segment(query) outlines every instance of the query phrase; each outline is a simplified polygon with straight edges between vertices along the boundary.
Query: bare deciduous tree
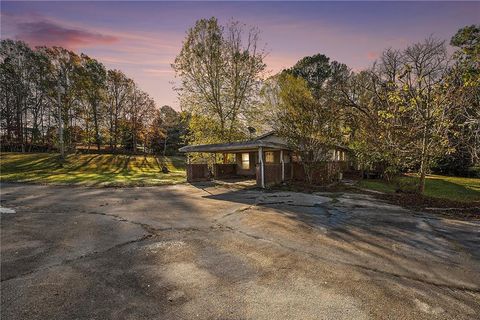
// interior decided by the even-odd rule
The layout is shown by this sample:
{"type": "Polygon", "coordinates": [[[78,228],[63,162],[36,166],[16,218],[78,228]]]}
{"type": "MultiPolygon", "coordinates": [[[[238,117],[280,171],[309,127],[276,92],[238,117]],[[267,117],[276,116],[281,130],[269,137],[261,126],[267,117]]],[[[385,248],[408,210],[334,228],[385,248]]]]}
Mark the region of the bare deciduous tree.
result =
{"type": "MultiPolygon", "coordinates": [[[[258,29],[252,28],[245,31],[245,26],[237,22],[233,22],[224,27],[220,26],[216,18],[198,20],[194,27],[189,30],[183,44],[182,49],[172,66],[181,80],[181,85],[178,90],[182,108],[197,117],[209,117],[212,122],[208,132],[200,139],[204,142],[217,140],[232,141],[246,133],[242,131],[242,120],[248,112],[249,106],[256,94],[258,88],[260,76],[266,67],[263,61],[266,53],[258,48],[259,34],[258,29]]],[[[202,128],[195,127],[195,122],[190,122],[191,131],[201,131],[202,128]]],[[[194,132],[193,136],[198,139],[199,135],[194,132]]]]}

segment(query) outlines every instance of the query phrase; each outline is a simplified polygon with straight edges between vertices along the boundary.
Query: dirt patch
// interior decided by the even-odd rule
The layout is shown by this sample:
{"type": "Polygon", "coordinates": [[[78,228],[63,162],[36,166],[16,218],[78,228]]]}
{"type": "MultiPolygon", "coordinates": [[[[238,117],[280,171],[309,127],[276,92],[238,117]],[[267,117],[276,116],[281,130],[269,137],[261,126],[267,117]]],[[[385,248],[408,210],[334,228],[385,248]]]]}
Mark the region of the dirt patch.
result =
{"type": "Polygon", "coordinates": [[[419,194],[409,193],[379,194],[377,193],[372,193],[376,198],[384,200],[390,203],[414,210],[419,211],[424,211],[433,213],[448,217],[448,218],[466,220],[480,220],[480,202],[476,202],[466,203],[442,199],[427,197],[419,194]]]}
{"type": "Polygon", "coordinates": [[[309,193],[324,192],[339,193],[343,192],[356,193],[362,193],[362,191],[352,186],[341,183],[334,183],[327,185],[309,185],[305,183],[301,182],[291,182],[284,185],[273,186],[266,192],[289,191],[296,192],[309,193]]]}

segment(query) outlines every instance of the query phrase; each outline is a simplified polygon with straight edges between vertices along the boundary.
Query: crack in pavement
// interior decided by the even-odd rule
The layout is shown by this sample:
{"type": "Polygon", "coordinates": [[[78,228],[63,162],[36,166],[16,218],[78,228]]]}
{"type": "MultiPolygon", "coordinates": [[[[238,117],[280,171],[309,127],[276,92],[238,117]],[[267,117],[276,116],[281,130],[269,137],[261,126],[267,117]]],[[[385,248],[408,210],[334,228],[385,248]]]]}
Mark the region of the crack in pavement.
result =
{"type": "Polygon", "coordinates": [[[40,268],[31,270],[27,272],[9,277],[1,280],[0,282],[2,283],[19,278],[20,278],[39,272],[50,269],[55,267],[67,265],[80,260],[98,255],[101,255],[111,251],[131,244],[140,242],[144,241],[153,237],[155,235],[149,234],[141,236],[142,237],[124,242],[118,244],[101,251],[92,251],[76,257],[68,259],[62,260],[61,262],[52,264],[45,267],[40,268]]]}
{"type": "MultiPolygon", "coordinates": [[[[150,234],[154,235],[158,235],[159,232],[168,231],[201,231],[201,228],[191,227],[182,227],[180,228],[171,226],[171,227],[158,228],[148,224],[135,221],[127,219],[121,216],[99,212],[91,211],[89,212],[83,212],[84,214],[99,215],[105,216],[113,218],[118,221],[140,226],[141,227],[150,234]]],[[[205,230],[209,230],[206,227],[205,230]]]]}
{"type": "MultiPolygon", "coordinates": [[[[202,232],[200,231],[210,232],[214,226],[213,222],[208,228],[203,229],[192,227],[185,227],[181,228],[175,227],[155,228],[148,224],[138,222],[127,219],[118,215],[110,214],[99,212],[89,211],[91,212],[80,212],[79,214],[99,215],[108,217],[118,221],[140,226],[148,233],[139,238],[120,243],[101,251],[92,251],[76,257],[74,258],[62,260],[61,262],[52,264],[45,267],[35,269],[0,280],[1,283],[5,282],[26,276],[56,267],[69,264],[82,259],[104,254],[121,247],[134,243],[140,242],[156,236],[159,236],[161,232],[170,231],[183,231],[187,232],[191,231],[202,232]]],[[[56,213],[62,213],[61,211],[56,213]]],[[[236,213],[233,212],[229,214],[236,213]]]]}
{"type": "Polygon", "coordinates": [[[319,255],[312,252],[306,251],[299,248],[289,246],[274,240],[261,237],[257,235],[251,234],[242,230],[237,229],[230,226],[219,224],[225,230],[242,234],[253,239],[270,243],[288,250],[301,253],[309,256],[315,259],[335,264],[339,264],[354,267],[376,273],[396,278],[409,280],[422,283],[423,284],[431,285],[436,287],[473,293],[480,294],[480,288],[472,288],[461,286],[451,285],[428,280],[410,276],[398,274],[358,264],[342,261],[329,259],[319,255]]]}
{"type": "MultiPolygon", "coordinates": [[[[288,203],[287,201],[281,201],[273,203],[263,202],[260,201],[265,199],[265,195],[261,194],[255,197],[254,204],[242,207],[227,213],[217,218],[212,220],[212,224],[206,228],[198,228],[192,227],[178,228],[174,227],[156,228],[148,224],[130,220],[118,215],[92,211],[88,212],[80,212],[80,214],[84,214],[101,215],[109,217],[121,222],[129,223],[142,227],[148,234],[136,239],[124,242],[113,246],[102,251],[94,251],[41,268],[10,277],[1,280],[2,283],[56,267],[69,264],[82,259],[99,256],[116,249],[133,243],[137,243],[160,235],[160,232],[169,231],[187,231],[204,232],[208,233],[218,231],[223,232],[224,230],[241,234],[250,238],[260,241],[264,241],[283,248],[287,250],[297,252],[311,257],[315,259],[331,263],[349,266],[390,277],[409,280],[436,287],[473,293],[477,294],[480,293],[480,288],[451,285],[423,279],[417,277],[390,272],[355,263],[327,258],[318,254],[295,247],[284,244],[276,240],[266,238],[220,223],[219,221],[235,214],[247,211],[257,206],[273,204],[282,204],[290,206],[303,207],[320,207],[327,210],[334,209],[342,212],[344,211],[332,205],[335,201],[335,199],[321,204],[305,205],[288,203]],[[219,226],[220,229],[214,228],[219,226]]],[[[435,227],[432,226],[435,233],[439,234],[435,227]]],[[[308,226],[312,227],[307,223],[308,226]]]]}
{"type": "Polygon", "coordinates": [[[239,213],[247,211],[256,206],[256,204],[253,204],[248,206],[239,208],[234,210],[231,212],[225,214],[218,218],[216,218],[214,219],[212,224],[213,224],[229,216],[239,213]]]}

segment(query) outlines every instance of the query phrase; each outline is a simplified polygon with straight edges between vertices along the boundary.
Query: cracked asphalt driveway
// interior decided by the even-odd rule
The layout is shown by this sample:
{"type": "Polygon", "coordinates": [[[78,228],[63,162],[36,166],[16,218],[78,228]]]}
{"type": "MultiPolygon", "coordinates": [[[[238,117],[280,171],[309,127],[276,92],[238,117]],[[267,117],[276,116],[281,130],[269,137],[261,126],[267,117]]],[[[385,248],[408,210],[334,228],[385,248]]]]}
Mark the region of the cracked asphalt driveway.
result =
{"type": "Polygon", "coordinates": [[[476,221],[456,221],[411,211],[382,202],[367,195],[344,193],[307,194],[234,189],[209,185],[198,186],[184,185],[120,189],[106,188],[102,189],[11,184],[1,184],[1,206],[8,208],[1,216],[1,319],[345,319],[478,319],[480,312],[480,223],[476,221]]]}

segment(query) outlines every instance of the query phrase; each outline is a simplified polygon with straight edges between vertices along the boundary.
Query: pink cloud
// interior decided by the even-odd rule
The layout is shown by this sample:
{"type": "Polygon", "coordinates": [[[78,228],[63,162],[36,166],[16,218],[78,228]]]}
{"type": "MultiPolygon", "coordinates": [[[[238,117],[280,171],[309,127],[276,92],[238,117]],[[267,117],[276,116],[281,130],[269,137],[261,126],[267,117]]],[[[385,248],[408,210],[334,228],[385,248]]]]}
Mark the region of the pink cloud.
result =
{"type": "Polygon", "coordinates": [[[155,75],[164,74],[174,74],[174,70],[173,69],[169,69],[151,68],[146,68],[148,69],[143,69],[144,72],[151,74],[157,74],[155,75]]]}
{"type": "Polygon", "coordinates": [[[71,49],[99,44],[108,44],[118,41],[117,37],[110,35],[106,35],[89,31],[84,29],[67,27],[47,20],[38,20],[40,21],[28,22],[19,22],[16,26],[16,33],[15,38],[26,42],[33,46],[60,46],[71,49]]]}
{"type": "Polygon", "coordinates": [[[377,59],[380,55],[378,52],[374,51],[369,51],[368,53],[367,51],[367,56],[368,60],[371,60],[372,61],[377,59]]]}

